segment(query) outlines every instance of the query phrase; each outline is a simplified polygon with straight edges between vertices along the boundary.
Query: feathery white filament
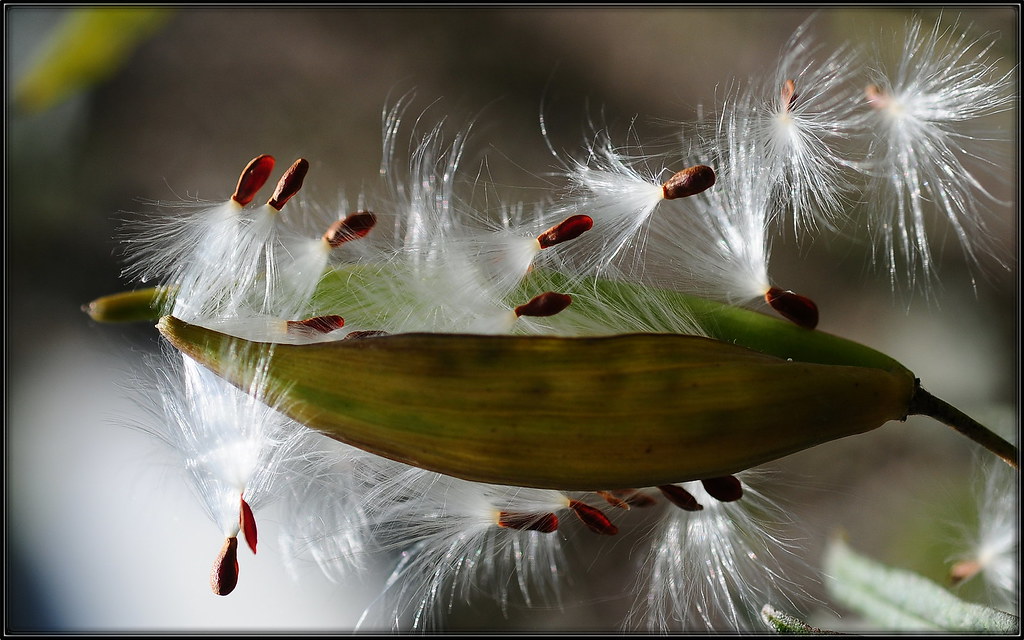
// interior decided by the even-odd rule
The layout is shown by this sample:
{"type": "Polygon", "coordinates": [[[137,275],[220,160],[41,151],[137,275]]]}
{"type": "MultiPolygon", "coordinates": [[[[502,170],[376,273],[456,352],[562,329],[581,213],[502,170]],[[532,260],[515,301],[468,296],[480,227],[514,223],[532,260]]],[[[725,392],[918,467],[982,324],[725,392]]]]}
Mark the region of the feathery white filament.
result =
{"type": "Polygon", "coordinates": [[[655,535],[643,578],[647,582],[641,591],[646,618],[643,625],[654,630],[754,629],[759,624],[758,613],[763,603],[789,599],[787,592],[799,591],[795,584],[784,575],[776,554],[790,554],[792,545],[777,532],[789,520],[782,511],[749,483],[750,474],[743,474],[744,497],[736,502],[717,502],[697,483],[688,483],[684,486],[704,508],[699,511],[687,511],[666,505],[661,527],[655,535]]]}
{"type": "Polygon", "coordinates": [[[981,199],[992,199],[977,176],[973,175],[965,162],[978,160],[976,145],[983,141],[964,133],[964,127],[980,118],[1010,109],[1014,103],[1012,72],[1000,73],[995,64],[985,59],[991,46],[955,33],[955,26],[943,31],[937,23],[930,31],[917,19],[908,24],[906,36],[895,43],[899,56],[895,66],[879,66],[871,70],[867,101],[871,106],[866,116],[874,132],[867,167],[873,178],[870,186],[873,229],[882,248],[882,258],[894,286],[904,276],[912,289],[920,278],[925,285],[934,275],[934,256],[928,232],[935,215],[944,217],[955,233],[970,263],[977,260],[975,247],[988,241],[979,209],[981,199]]]}

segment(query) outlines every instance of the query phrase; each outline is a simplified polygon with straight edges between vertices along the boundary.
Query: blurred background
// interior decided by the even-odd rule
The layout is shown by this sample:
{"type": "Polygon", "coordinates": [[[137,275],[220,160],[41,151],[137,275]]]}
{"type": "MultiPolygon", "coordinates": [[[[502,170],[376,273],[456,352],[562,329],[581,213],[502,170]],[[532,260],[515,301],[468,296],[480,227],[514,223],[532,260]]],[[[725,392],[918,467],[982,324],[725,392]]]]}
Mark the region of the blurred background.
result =
{"type": "MultiPolygon", "coordinates": [[[[474,120],[463,169],[471,176],[481,167],[497,193],[533,200],[557,167],[537,124],[543,112],[552,147],[575,153],[585,140],[588,117],[623,135],[632,122],[639,140],[663,140],[676,131],[665,124],[692,119],[699,104],[712,105],[733,80],[770,72],[787,39],[813,12],[805,9],[695,8],[616,9],[326,8],[167,9],[82,47],[74,60],[110,53],[101,70],[77,87],[58,72],[37,80],[73,14],[72,9],[6,5],[5,10],[6,76],[6,353],[6,631],[349,630],[375,594],[371,583],[330,584],[313,568],[288,572],[270,543],[244,562],[239,589],[227,599],[211,595],[206,579],[220,536],[145,435],[124,426],[135,410],[123,391],[141,354],[158,348],[152,326],[94,324],[79,308],[91,299],[126,288],[114,236],[119,222],[146,208],[144,200],[226,199],[246,161],[267,152],[284,164],[301,155],[312,163],[302,196],[327,206],[380,188],[381,111],[411,90],[428,123],[447,117],[453,131],[474,120]]],[[[885,275],[870,268],[870,249],[861,238],[822,239],[810,246],[774,245],[774,279],[814,298],[823,312],[820,328],[867,344],[895,356],[924,379],[927,389],[1014,438],[1018,427],[1017,146],[1002,147],[1001,179],[985,183],[1006,206],[993,207],[987,222],[1004,247],[1005,270],[987,258],[975,289],[955,243],[941,253],[941,286],[930,301],[893,296],[885,275]]],[[[816,567],[829,536],[844,530],[852,546],[873,557],[942,580],[973,516],[970,490],[976,446],[937,423],[915,419],[789,457],[775,465],[781,500],[790,507],[807,563],[816,567]]],[[[561,610],[512,609],[507,619],[487,603],[453,612],[452,628],[617,630],[630,604],[639,554],[619,543],[602,562],[583,562],[561,610]]],[[[812,33],[823,43],[890,41],[910,14],[876,8],[818,10],[812,33]]],[[[990,34],[1003,73],[1017,64],[1019,15],[1014,7],[918,10],[925,19],[968,26],[975,37],[990,34]]],[[[1018,141],[1016,110],[986,123],[1013,144],[1018,141]]],[[[830,608],[809,605],[801,613],[831,621],[830,608]]],[[[822,585],[810,583],[807,590],[827,603],[822,585]]],[[[970,583],[960,593],[978,597],[970,583]]]]}

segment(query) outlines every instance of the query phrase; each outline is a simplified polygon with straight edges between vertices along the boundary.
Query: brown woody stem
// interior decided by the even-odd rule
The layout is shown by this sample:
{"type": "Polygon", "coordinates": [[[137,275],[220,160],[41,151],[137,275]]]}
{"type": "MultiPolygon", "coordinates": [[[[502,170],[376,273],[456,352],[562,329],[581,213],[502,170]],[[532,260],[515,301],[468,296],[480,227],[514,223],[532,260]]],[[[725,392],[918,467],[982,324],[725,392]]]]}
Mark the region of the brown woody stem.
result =
{"type": "Polygon", "coordinates": [[[1012,467],[1018,469],[1019,450],[1016,446],[982,425],[972,418],[948,403],[930,394],[918,385],[908,411],[908,415],[925,415],[933,418],[954,429],[998,456],[1012,467]]]}

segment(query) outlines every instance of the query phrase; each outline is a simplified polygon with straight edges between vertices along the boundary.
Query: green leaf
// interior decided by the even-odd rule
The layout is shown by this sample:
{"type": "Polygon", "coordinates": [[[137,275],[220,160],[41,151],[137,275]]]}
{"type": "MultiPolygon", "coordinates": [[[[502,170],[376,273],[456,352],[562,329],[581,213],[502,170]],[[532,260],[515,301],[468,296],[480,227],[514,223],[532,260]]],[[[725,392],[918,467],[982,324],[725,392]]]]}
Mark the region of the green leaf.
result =
{"type": "Polygon", "coordinates": [[[1019,633],[1019,618],[1005,612],[960,600],[941,586],[915,573],[881,564],[856,553],[844,541],[836,539],[826,553],[825,566],[828,588],[836,600],[884,629],[898,631],[927,631],[1019,633]]]}
{"type": "Polygon", "coordinates": [[[44,111],[79,91],[100,82],[113,75],[124,63],[137,46],[165,22],[172,12],[166,9],[114,7],[72,9],[47,41],[30,68],[14,87],[14,104],[28,112],[44,111]]]}
{"type": "Polygon", "coordinates": [[[762,619],[768,627],[778,633],[806,635],[838,635],[838,633],[833,631],[823,630],[809,625],[796,617],[776,609],[770,605],[765,605],[762,609],[760,613],[762,619]]]}

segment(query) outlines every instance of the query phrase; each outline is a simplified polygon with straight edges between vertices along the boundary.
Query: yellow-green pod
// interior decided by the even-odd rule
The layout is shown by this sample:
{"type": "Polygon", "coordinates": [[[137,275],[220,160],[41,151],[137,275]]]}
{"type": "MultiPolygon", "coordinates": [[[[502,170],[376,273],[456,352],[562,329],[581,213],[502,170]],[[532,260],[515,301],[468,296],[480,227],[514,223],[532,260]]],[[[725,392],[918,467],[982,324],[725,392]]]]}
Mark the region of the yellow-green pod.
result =
{"type": "Polygon", "coordinates": [[[709,338],[665,334],[636,334],[594,338],[405,334],[298,346],[249,342],[165,316],[157,326],[173,345],[243,389],[258,375],[264,376],[272,402],[297,421],[362,449],[409,464],[474,481],[568,490],[586,490],[652,486],[727,475],[832,440],[865,432],[907,415],[916,391],[915,378],[907,371],[789,361],[709,338]]]}

